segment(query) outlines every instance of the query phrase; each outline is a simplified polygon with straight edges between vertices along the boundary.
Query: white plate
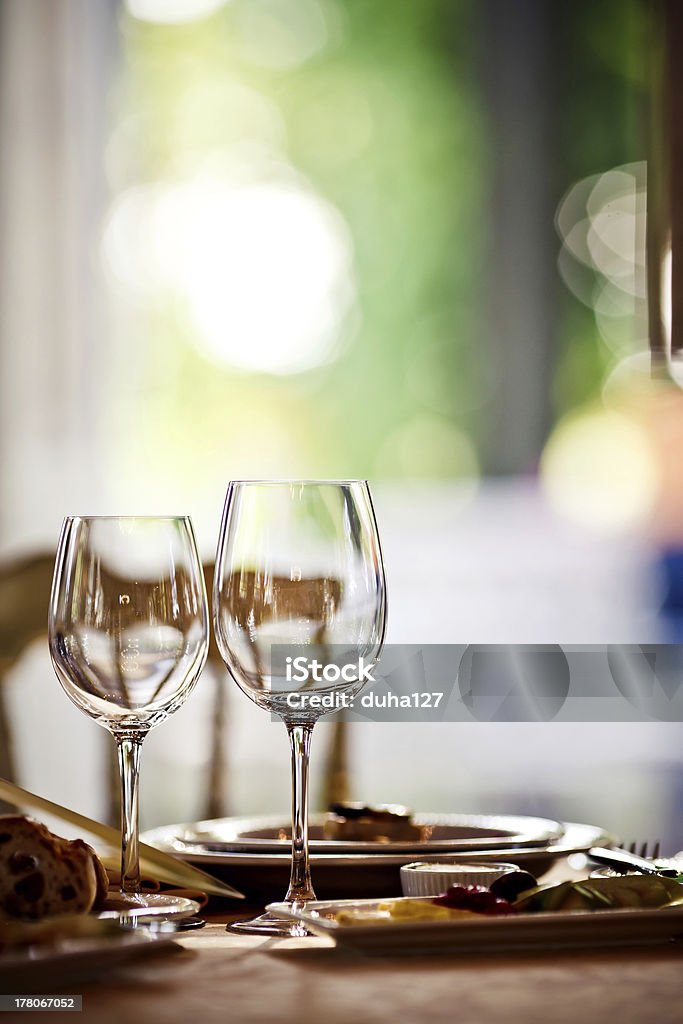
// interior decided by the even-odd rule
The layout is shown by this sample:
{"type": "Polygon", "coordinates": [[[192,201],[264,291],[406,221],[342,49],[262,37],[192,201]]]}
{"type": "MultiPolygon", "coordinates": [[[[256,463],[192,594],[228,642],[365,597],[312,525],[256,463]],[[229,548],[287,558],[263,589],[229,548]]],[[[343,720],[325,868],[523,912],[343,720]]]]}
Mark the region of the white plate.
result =
{"type": "MultiPolygon", "coordinates": [[[[146,832],[143,841],[228,881],[257,903],[280,898],[287,888],[291,858],[288,844],[283,844],[279,853],[234,852],[222,850],[215,851],[199,844],[190,844],[178,839],[179,831],[190,826],[168,825],[146,832]]],[[[377,852],[371,855],[359,854],[312,854],[313,883],[320,898],[399,896],[401,892],[399,868],[403,865],[418,859],[413,851],[402,853],[377,852]]],[[[563,833],[558,840],[539,846],[495,848],[479,848],[476,852],[477,860],[510,861],[540,877],[556,861],[574,853],[585,852],[592,846],[608,846],[614,839],[605,830],[596,826],[572,823],[562,823],[563,833]]]]}
{"type": "Polygon", "coordinates": [[[369,954],[405,953],[486,952],[537,949],[656,944],[683,939],[683,906],[653,910],[575,911],[457,919],[450,921],[381,923],[361,925],[342,925],[332,917],[340,909],[374,909],[382,900],[338,900],[309,903],[301,910],[293,910],[288,904],[275,903],[268,906],[269,912],[301,922],[312,932],[332,938],[339,947],[369,954]]]}
{"type": "Polygon", "coordinates": [[[93,973],[106,970],[141,954],[171,944],[177,935],[172,931],[142,929],[123,929],[117,934],[100,937],[61,939],[48,945],[38,945],[18,950],[11,950],[0,955],[0,981],[14,981],[29,974],[33,977],[48,974],[58,980],[82,973],[93,973]]]}
{"type": "MultiPolygon", "coordinates": [[[[423,840],[381,842],[328,840],[323,838],[324,814],[312,814],[309,820],[309,849],[312,854],[343,854],[385,855],[408,852],[416,857],[440,853],[466,853],[484,848],[489,849],[546,845],[562,836],[565,827],[559,822],[539,817],[504,815],[486,815],[425,813],[413,815],[413,823],[424,828],[429,837],[423,840]]],[[[166,827],[151,833],[166,842],[177,840],[185,851],[196,846],[197,852],[277,854],[290,847],[290,822],[279,816],[218,819],[166,827]]]]}

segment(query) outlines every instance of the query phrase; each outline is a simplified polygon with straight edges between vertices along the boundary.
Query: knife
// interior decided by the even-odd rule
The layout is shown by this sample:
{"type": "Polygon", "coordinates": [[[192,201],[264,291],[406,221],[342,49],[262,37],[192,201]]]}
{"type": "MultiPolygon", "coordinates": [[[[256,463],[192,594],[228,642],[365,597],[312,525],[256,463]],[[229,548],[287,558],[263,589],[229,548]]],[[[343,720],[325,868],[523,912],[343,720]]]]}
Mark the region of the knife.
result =
{"type": "Polygon", "coordinates": [[[665,867],[659,868],[655,866],[653,862],[620,849],[609,849],[597,847],[593,847],[588,850],[588,856],[591,860],[609,867],[620,873],[627,873],[631,871],[672,878],[678,876],[681,872],[674,868],[665,867]]]}

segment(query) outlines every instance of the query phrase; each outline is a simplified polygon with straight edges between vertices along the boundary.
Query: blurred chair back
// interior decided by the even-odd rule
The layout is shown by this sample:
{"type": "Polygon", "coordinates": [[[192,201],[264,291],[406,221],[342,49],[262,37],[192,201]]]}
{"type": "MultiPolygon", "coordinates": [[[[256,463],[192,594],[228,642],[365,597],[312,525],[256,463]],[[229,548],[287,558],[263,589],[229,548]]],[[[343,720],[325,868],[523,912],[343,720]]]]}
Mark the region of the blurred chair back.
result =
{"type": "Polygon", "coordinates": [[[0,566],[0,776],[15,782],[15,763],[13,741],[7,706],[6,680],[10,671],[32,642],[46,635],[49,599],[54,562],[54,556],[41,554],[18,559],[0,566]]]}
{"type": "MultiPolygon", "coordinates": [[[[13,735],[7,703],[7,679],[11,670],[34,640],[47,639],[48,611],[54,563],[54,553],[43,553],[0,564],[0,777],[17,782],[13,735]]],[[[226,707],[225,686],[221,677],[225,670],[211,633],[209,660],[219,675],[212,715],[209,781],[203,814],[210,817],[225,813],[226,799],[226,771],[224,763],[224,740],[226,707]]],[[[106,818],[113,822],[118,820],[119,796],[118,769],[113,752],[110,761],[106,818]]],[[[208,594],[213,582],[213,563],[204,566],[208,594]]]]}
{"type": "MultiPolygon", "coordinates": [[[[24,654],[31,643],[42,638],[46,640],[49,602],[55,555],[44,553],[0,564],[0,777],[17,782],[12,730],[7,703],[7,679],[11,670],[24,654]]],[[[228,810],[228,771],[225,759],[225,743],[228,687],[224,684],[225,668],[211,629],[210,635],[209,658],[216,680],[212,714],[207,790],[202,816],[211,818],[223,816],[228,810]]],[[[334,727],[323,791],[325,803],[343,800],[348,797],[348,774],[345,724],[337,723],[334,727]]],[[[119,793],[118,770],[112,746],[108,775],[107,820],[117,822],[119,814],[119,793]]],[[[212,594],[214,566],[212,562],[204,565],[207,593],[212,594]]]]}

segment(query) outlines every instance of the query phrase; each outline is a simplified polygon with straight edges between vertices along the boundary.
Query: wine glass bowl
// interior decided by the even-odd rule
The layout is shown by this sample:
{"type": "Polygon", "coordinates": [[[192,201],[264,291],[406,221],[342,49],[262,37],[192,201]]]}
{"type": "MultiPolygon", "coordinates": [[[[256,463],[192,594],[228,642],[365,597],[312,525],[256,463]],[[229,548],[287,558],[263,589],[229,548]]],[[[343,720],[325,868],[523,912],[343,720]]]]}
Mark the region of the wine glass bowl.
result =
{"type": "MultiPolygon", "coordinates": [[[[139,890],[138,827],[138,778],[141,744],[149,729],[161,723],[182,705],[196,684],[208,654],[208,609],[203,574],[189,517],[68,517],[63,524],[55,563],[48,626],[51,658],[59,681],[74,704],[113,734],[117,744],[122,780],[122,899],[140,907],[146,902],[139,890]]],[[[155,896],[154,905],[158,910],[161,898],[155,896]]]]}
{"type": "Polygon", "coordinates": [[[202,575],[197,573],[192,535],[181,520],[164,520],[162,551],[155,553],[156,520],[87,519],[75,518],[66,521],[57,558],[50,635],[52,659],[63,688],[78,707],[106,727],[144,729],[158,724],[184,702],[198,677],[203,662],[208,626],[202,575]]]}
{"type": "MultiPolygon", "coordinates": [[[[320,716],[343,705],[331,705],[321,698],[355,694],[365,682],[361,673],[328,671],[376,660],[382,648],[386,622],[386,594],[381,550],[368,484],[364,481],[233,481],[228,488],[221,526],[214,577],[213,612],[216,641],[223,660],[236,683],[256,704],[285,721],[292,749],[292,871],[287,901],[300,903],[315,898],[310,878],[307,835],[307,781],[311,729],[320,716]]],[[[292,935],[292,925],[266,914],[255,920],[231,926],[242,931],[292,935]]]]}
{"type": "Polygon", "coordinates": [[[300,686],[285,678],[286,657],[331,662],[377,658],[383,642],[386,617],[386,602],[382,558],[369,490],[365,481],[287,482],[234,482],[229,487],[221,529],[214,582],[213,612],[216,640],[222,656],[236,683],[257,705],[291,720],[292,710],[286,699],[289,693],[313,689],[317,692],[350,691],[350,682],[305,679],[300,686]]]}

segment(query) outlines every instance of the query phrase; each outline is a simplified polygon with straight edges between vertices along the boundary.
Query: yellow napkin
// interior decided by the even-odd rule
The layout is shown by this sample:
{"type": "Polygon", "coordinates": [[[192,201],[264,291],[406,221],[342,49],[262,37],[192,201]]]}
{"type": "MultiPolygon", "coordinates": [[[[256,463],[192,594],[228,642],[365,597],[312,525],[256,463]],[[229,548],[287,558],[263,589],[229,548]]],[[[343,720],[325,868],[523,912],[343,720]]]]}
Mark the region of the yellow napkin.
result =
{"type": "MultiPolygon", "coordinates": [[[[154,878],[177,887],[198,889],[212,895],[244,899],[244,894],[199,869],[153,847],[140,843],[140,863],[142,872],[154,878]]],[[[0,799],[19,808],[31,808],[54,816],[75,826],[100,839],[110,848],[118,849],[120,845],[120,834],[118,830],[23,789],[4,779],[0,779],[0,799]]]]}

